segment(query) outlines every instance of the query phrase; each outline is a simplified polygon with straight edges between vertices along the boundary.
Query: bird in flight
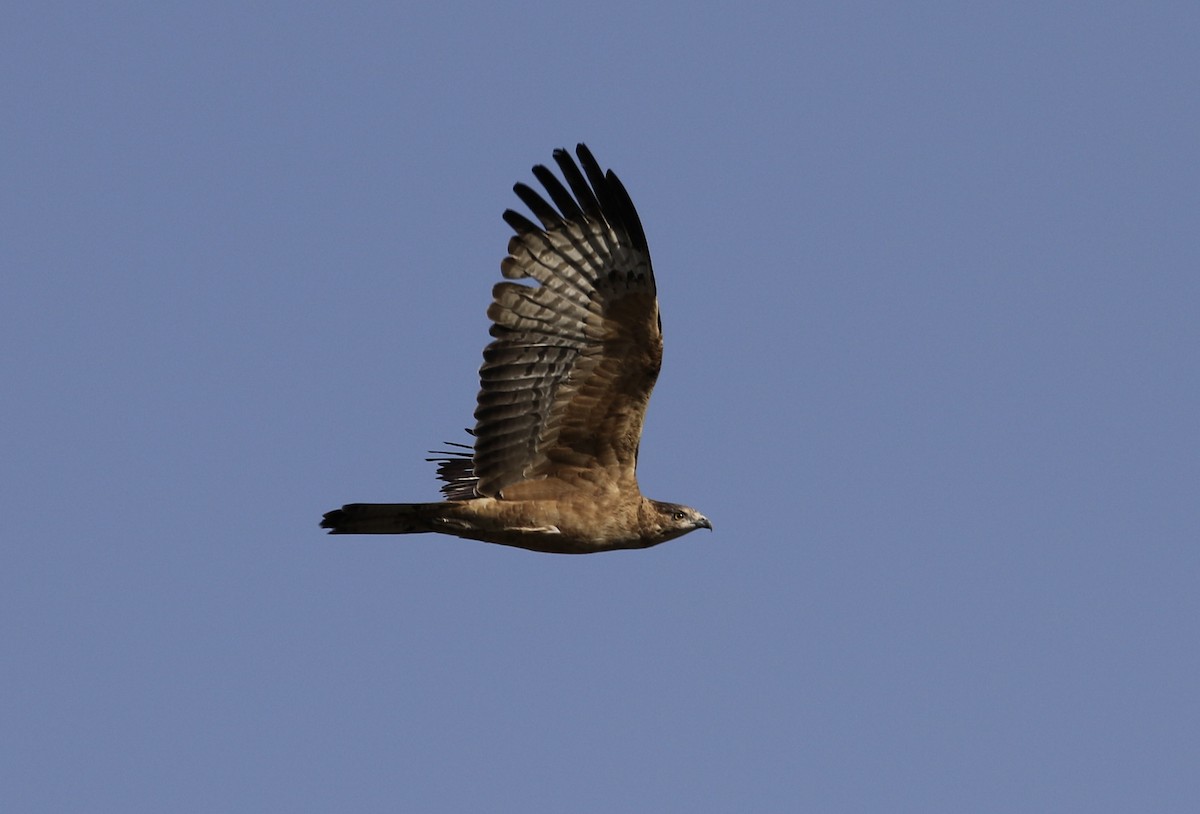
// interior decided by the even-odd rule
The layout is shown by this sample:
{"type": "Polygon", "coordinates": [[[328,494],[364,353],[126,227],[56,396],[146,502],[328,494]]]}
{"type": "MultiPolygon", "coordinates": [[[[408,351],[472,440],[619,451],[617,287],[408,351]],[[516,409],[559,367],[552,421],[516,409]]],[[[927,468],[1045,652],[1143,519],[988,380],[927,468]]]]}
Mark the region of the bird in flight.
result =
{"type": "Polygon", "coordinates": [[[636,477],[637,456],[647,404],[661,366],[662,338],[655,284],[647,242],[637,212],[616,174],[602,169],[584,144],[577,145],[578,166],[566,149],[552,154],[566,185],[543,165],[532,169],[551,201],[521,182],[513,190],[540,223],[509,209],[502,216],[515,232],[500,268],[506,280],[533,280],[537,283],[501,282],[494,287],[489,313],[492,340],[484,350],[472,445],[450,444],[459,449],[436,453],[444,501],[427,503],[349,504],[325,514],[321,526],[334,534],[400,534],[434,532],[542,552],[573,554],[650,547],[711,525],[707,517],[687,506],[648,499],[641,494],[636,477]]]}

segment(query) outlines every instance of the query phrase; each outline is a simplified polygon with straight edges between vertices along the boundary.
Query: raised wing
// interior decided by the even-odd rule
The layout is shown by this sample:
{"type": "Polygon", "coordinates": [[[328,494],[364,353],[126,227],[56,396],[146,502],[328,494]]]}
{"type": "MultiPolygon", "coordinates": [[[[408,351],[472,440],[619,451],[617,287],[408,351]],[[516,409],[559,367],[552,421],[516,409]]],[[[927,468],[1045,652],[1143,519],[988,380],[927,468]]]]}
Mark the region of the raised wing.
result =
{"type": "Polygon", "coordinates": [[[496,285],[488,312],[493,340],[485,349],[471,458],[445,459],[439,469],[448,498],[531,495],[548,482],[558,489],[581,484],[637,490],[635,467],[645,410],[661,364],[662,344],[654,278],[643,228],[629,196],[613,172],[604,173],[585,145],[576,147],[580,167],[564,149],[553,154],[567,188],[543,165],[532,169],[554,205],[526,185],[518,183],[513,189],[542,225],[510,210],[503,216],[515,232],[501,267],[506,279],[532,278],[538,285],[504,282],[496,285]]]}

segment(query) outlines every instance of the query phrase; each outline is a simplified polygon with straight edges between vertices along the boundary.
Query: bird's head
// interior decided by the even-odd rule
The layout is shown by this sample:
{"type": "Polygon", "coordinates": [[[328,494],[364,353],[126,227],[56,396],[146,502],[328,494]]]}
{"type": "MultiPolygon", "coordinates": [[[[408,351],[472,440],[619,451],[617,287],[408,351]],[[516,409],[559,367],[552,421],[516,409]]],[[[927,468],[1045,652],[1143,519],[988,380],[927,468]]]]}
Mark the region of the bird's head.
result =
{"type": "Polygon", "coordinates": [[[694,509],[684,505],[648,500],[644,501],[649,511],[643,511],[643,523],[649,537],[653,539],[653,544],[664,542],[681,536],[699,528],[712,529],[710,520],[694,509]]]}

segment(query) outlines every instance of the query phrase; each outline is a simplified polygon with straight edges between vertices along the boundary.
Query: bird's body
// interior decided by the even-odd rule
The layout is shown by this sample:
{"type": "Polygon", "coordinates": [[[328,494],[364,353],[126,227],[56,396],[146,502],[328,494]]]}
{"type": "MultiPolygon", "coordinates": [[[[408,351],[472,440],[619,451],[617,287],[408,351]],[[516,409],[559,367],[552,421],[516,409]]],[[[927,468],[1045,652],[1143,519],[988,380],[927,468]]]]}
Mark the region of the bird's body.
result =
{"type": "Polygon", "coordinates": [[[636,480],[636,462],[646,407],[661,365],[662,341],[655,284],[642,225],[626,192],[613,172],[603,173],[585,146],[577,149],[583,173],[564,150],[554,152],[570,191],[544,166],[533,170],[558,209],[522,183],[513,188],[541,223],[541,227],[511,209],[503,215],[515,232],[501,270],[509,279],[534,278],[540,285],[505,282],[495,286],[489,311],[493,341],[485,348],[472,448],[438,458],[445,502],[409,504],[350,504],[326,514],[321,526],[336,534],[395,534],[435,532],[550,553],[580,553],[648,547],[711,524],[692,508],[643,498],[636,480]]]}
{"type": "Polygon", "coordinates": [[[686,533],[691,527],[681,529],[671,521],[676,511],[684,511],[686,507],[671,506],[665,517],[655,502],[639,496],[636,504],[628,503],[618,496],[580,493],[569,498],[519,501],[483,497],[469,500],[411,504],[350,504],[327,515],[325,525],[342,534],[384,534],[434,532],[548,553],[581,554],[620,549],[645,548],[686,533]],[[647,534],[648,529],[656,529],[657,533],[647,534]]]}

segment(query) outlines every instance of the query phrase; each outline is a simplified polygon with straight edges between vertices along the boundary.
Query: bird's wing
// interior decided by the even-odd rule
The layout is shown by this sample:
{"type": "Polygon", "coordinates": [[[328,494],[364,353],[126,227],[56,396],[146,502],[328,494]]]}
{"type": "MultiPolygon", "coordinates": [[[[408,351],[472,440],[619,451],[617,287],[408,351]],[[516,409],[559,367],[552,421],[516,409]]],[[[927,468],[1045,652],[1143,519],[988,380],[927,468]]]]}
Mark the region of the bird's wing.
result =
{"type": "Polygon", "coordinates": [[[513,188],[541,225],[509,209],[503,216],[515,232],[501,270],[509,280],[530,278],[538,284],[497,283],[488,312],[493,340],[485,349],[469,473],[464,464],[442,464],[447,496],[461,498],[473,496],[510,497],[515,493],[538,494],[537,482],[636,490],[636,460],[646,407],[661,364],[662,342],[654,278],[644,232],[632,202],[614,172],[604,173],[583,144],[577,146],[578,166],[566,150],[556,150],[553,156],[567,183],[566,187],[543,165],[532,169],[554,205],[523,183],[513,188]]]}

